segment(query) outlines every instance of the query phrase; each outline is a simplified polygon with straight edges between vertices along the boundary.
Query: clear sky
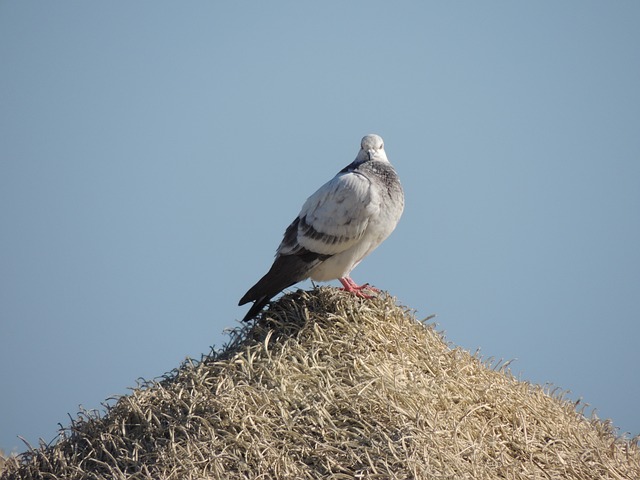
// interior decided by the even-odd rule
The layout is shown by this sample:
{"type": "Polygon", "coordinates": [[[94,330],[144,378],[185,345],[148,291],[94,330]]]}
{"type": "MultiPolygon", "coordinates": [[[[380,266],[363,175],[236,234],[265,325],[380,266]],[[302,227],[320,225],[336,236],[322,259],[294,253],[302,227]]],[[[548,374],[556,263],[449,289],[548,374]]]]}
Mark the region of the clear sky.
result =
{"type": "Polygon", "coordinates": [[[569,390],[624,432],[640,434],[638,357],[640,299],[640,1],[355,2],[66,1],[45,2],[1,0],[0,5],[0,413],[0,449],[23,451],[20,435],[33,444],[51,440],[80,408],[99,409],[106,398],[127,393],[139,378],[152,379],[223,344],[247,307],[236,307],[240,297],[269,268],[283,232],[312,192],[355,158],[363,134],[379,133],[406,189],[406,210],[394,234],[353,272],[353,280],[384,288],[423,318],[433,313],[451,343],[496,359],[516,359],[510,368],[520,378],[569,390]]]}

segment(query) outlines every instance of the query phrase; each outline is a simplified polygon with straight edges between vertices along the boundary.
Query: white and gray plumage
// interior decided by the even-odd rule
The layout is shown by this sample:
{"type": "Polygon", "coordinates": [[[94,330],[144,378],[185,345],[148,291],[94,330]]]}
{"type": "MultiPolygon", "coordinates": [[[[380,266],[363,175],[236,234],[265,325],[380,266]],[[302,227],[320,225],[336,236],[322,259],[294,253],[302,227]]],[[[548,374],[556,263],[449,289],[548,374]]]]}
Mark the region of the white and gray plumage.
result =
{"type": "Polygon", "coordinates": [[[253,305],[245,316],[244,321],[251,319],[268,303],[271,298],[289,286],[308,278],[318,281],[340,280],[345,290],[360,296],[367,297],[361,291],[369,285],[358,286],[350,277],[350,273],[361,260],[375,249],[396,227],[404,208],[404,194],[397,174],[387,158],[382,137],[371,133],[362,139],[361,148],[355,160],[307,199],[297,217],[286,230],[271,269],[240,299],[239,306],[254,300],[253,305]]]}

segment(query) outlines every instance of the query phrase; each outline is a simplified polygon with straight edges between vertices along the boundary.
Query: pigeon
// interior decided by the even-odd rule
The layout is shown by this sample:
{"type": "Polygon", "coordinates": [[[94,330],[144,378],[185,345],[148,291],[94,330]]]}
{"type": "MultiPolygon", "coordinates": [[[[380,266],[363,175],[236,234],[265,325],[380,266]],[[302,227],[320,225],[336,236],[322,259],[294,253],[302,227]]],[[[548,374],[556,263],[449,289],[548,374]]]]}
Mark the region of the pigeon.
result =
{"type": "Polygon", "coordinates": [[[239,301],[239,306],[254,301],[243,321],[248,321],[255,317],[270,300],[281,291],[308,278],[317,281],[340,280],[344,290],[360,297],[372,298],[363,292],[364,289],[377,290],[367,284],[358,285],[350,277],[350,272],[394,230],[404,209],[404,193],[397,174],[387,158],[382,137],[375,134],[369,134],[362,138],[361,147],[354,161],[347,166],[306,200],[298,215],[285,231],[283,239],[278,248],[274,262],[270,269],[239,301]]]}

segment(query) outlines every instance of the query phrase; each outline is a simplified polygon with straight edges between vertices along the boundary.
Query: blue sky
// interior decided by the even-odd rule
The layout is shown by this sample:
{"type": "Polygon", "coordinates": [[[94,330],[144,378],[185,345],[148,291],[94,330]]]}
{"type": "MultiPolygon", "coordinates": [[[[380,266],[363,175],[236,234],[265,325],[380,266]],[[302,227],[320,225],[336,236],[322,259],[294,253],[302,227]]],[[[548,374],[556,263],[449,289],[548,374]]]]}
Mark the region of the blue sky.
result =
{"type": "Polygon", "coordinates": [[[402,178],[406,196],[405,213],[393,235],[352,273],[355,281],[371,283],[390,292],[422,318],[432,314],[452,344],[498,359],[515,359],[511,370],[522,380],[553,384],[588,403],[623,432],[640,434],[638,356],[640,321],[640,2],[595,2],[582,0],[561,2],[80,2],[0,1],[0,242],[0,449],[23,451],[19,435],[31,442],[50,441],[80,408],[97,409],[106,398],[127,393],[139,378],[154,378],[221,345],[246,310],[236,302],[269,267],[282,234],[308,196],[355,157],[361,136],[374,132],[384,136],[387,153],[402,178]]]}

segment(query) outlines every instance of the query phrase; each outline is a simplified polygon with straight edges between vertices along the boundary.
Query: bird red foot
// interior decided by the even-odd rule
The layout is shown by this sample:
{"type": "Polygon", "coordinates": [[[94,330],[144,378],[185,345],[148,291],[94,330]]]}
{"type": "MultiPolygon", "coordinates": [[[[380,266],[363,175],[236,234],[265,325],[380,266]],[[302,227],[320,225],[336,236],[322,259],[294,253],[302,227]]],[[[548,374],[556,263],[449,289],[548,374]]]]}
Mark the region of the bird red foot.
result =
{"type": "Polygon", "coordinates": [[[377,293],[381,290],[371,286],[367,283],[361,285],[357,285],[351,278],[347,276],[339,279],[343,286],[342,290],[355,294],[358,297],[368,299],[374,298],[374,296],[363,293],[362,290],[370,290],[377,293]]]}

